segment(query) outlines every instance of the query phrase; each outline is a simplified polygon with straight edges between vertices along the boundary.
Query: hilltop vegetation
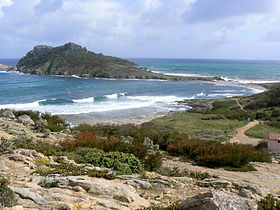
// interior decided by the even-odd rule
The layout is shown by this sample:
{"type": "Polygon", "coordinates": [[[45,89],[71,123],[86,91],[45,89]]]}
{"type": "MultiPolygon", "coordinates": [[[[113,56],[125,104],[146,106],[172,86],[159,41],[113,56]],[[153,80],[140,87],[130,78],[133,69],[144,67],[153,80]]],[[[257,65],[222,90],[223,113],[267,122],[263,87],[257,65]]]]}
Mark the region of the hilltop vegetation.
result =
{"type": "Polygon", "coordinates": [[[17,67],[18,70],[25,73],[45,75],[63,75],[67,76],[76,75],[82,77],[114,78],[118,79],[122,78],[143,79],[152,79],[175,80],[209,80],[220,79],[218,78],[210,78],[188,77],[171,76],[154,73],[138,66],[134,63],[127,60],[115,57],[103,55],[88,51],[87,49],[73,43],[69,43],[58,47],[54,47],[42,45],[35,46],[33,50],[30,51],[18,62],[17,67]]]}

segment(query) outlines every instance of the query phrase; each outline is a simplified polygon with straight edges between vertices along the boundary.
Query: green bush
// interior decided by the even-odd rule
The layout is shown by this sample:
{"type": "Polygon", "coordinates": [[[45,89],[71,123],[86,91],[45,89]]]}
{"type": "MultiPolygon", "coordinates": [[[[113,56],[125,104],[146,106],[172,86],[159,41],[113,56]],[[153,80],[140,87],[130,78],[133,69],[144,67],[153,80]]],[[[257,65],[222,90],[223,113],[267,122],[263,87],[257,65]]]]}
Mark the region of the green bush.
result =
{"type": "Polygon", "coordinates": [[[181,170],[177,167],[171,168],[164,167],[157,170],[158,173],[164,175],[164,176],[179,177],[188,177],[199,180],[202,180],[210,178],[217,178],[217,176],[213,176],[211,175],[207,172],[193,171],[185,170],[181,170]]]}
{"type": "Polygon", "coordinates": [[[270,122],[266,122],[264,123],[270,126],[275,128],[279,128],[280,130],[280,121],[268,121],[270,122]]]}
{"type": "Polygon", "coordinates": [[[202,165],[209,167],[223,167],[227,166],[235,168],[240,168],[244,166],[253,161],[258,162],[271,162],[271,158],[269,152],[259,151],[253,147],[248,145],[236,144],[229,144],[231,143],[224,144],[214,141],[192,140],[186,140],[176,144],[171,144],[168,148],[168,152],[174,155],[180,155],[188,158],[195,161],[197,164],[202,165]]]}
{"type": "Polygon", "coordinates": [[[63,163],[61,163],[57,165],[47,165],[42,167],[38,167],[33,173],[38,174],[41,176],[46,176],[50,174],[59,174],[62,176],[76,176],[87,175],[93,177],[109,179],[114,179],[115,177],[113,174],[109,173],[106,171],[100,171],[91,169],[87,169],[83,166],[77,166],[73,164],[63,163]]]}
{"type": "Polygon", "coordinates": [[[161,167],[162,165],[162,154],[161,156],[160,152],[155,152],[157,153],[150,154],[145,158],[143,159],[143,163],[145,170],[150,171],[154,171],[161,167]]]}
{"type": "Polygon", "coordinates": [[[222,120],[226,119],[226,117],[220,114],[207,114],[209,115],[205,115],[200,119],[205,120],[222,120]]]}
{"type": "Polygon", "coordinates": [[[141,209],[142,210],[180,210],[181,208],[179,207],[179,203],[175,202],[177,203],[173,203],[168,206],[164,207],[165,206],[154,206],[141,209]]]}
{"type": "Polygon", "coordinates": [[[39,112],[28,110],[24,111],[26,110],[21,110],[17,111],[13,111],[14,115],[18,118],[20,116],[24,115],[28,115],[34,122],[40,119],[39,114],[39,112]]]}
{"type": "Polygon", "coordinates": [[[99,166],[100,161],[102,157],[104,154],[105,153],[101,150],[95,148],[81,147],[80,147],[75,150],[75,151],[68,153],[66,153],[66,156],[71,159],[75,160],[75,162],[80,163],[88,163],[97,166],[99,166]]]}
{"type": "Polygon", "coordinates": [[[100,160],[99,166],[105,167],[107,168],[111,168],[117,171],[119,175],[120,174],[132,174],[141,172],[143,170],[142,165],[139,159],[134,156],[133,154],[129,154],[120,152],[108,152],[110,153],[105,153],[100,160]]]}
{"type": "Polygon", "coordinates": [[[272,112],[271,117],[275,118],[280,117],[280,110],[278,109],[273,111],[272,112]]]}
{"type": "Polygon", "coordinates": [[[119,152],[112,152],[106,153],[101,150],[94,148],[81,148],[81,147],[76,150],[72,152],[64,154],[69,158],[74,160],[79,163],[87,163],[92,164],[96,166],[108,168],[112,168],[113,170],[117,171],[118,174],[131,174],[138,173],[142,171],[142,167],[141,163],[138,158],[131,154],[119,152]]]}
{"type": "Polygon", "coordinates": [[[0,178],[0,208],[7,207],[11,207],[16,205],[17,203],[15,199],[14,193],[13,192],[7,185],[8,180],[4,178],[0,178]]]}
{"type": "Polygon", "coordinates": [[[279,210],[280,208],[280,200],[278,199],[276,199],[270,194],[268,195],[260,201],[258,203],[258,210],[279,210]]]}
{"type": "Polygon", "coordinates": [[[58,132],[66,128],[67,125],[66,125],[65,121],[60,118],[60,117],[55,115],[51,115],[47,113],[41,116],[43,120],[44,119],[47,120],[47,127],[46,125],[45,129],[48,129],[53,132],[58,132]]]}

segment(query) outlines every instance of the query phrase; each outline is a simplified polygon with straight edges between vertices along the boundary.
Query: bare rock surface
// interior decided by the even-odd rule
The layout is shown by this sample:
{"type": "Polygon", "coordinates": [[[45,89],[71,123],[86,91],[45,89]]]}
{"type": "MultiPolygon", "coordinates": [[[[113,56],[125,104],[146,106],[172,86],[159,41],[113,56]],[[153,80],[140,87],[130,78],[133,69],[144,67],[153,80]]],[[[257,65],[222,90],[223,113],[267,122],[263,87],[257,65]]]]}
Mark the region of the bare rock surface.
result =
{"type": "Polygon", "coordinates": [[[223,210],[248,210],[257,209],[257,205],[256,202],[247,199],[241,198],[237,196],[232,194],[219,191],[208,191],[191,197],[184,201],[180,204],[180,208],[183,210],[218,210],[216,209],[223,210]]]}
{"type": "MultiPolygon", "coordinates": [[[[174,202],[179,202],[182,208],[189,209],[214,209],[227,210],[256,209],[256,204],[260,199],[268,194],[280,194],[280,164],[272,163],[250,163],[258,170],[250,172],[240,172],[226,171],[222,169],[212,169],[193,165],[190,163],[181,161],[179,158],[168,156],[164,157],[163,167],[171,169],[177,167],[182,170],[201,172],[207,172],[211,175],[217,176],[217,178],[198,180],[188,177],[174,177],[166,176],[153,172],[145,172],[140,174],[117,176],[115,180],[110,180],[85,176],[62,176],[58,174],[51,174],[47,176],[41,176],[33,172],[39,167],[38,165],[38,159],[47,161],[51,165],[55,165],[59,163],[72,164],[86,167],[97,170],[105,170],[101,168],[88,165],[77,164],[73,161],[63,156],[58,157],[46,156],[34,150],[22,149],[17,149],[0,153],[0,175],[9,178],[9,186],[15,194],[18,202],[17,206],[8,209],[19,210],[26,209],[91,209],[104,210],[111,209],[118,210],[139,209],[155,205],[160,206],[167,206],[174,202]]],[[[16,121],[16,119],[3,119],[0,123],[0,137],[4,137],[8,139],[19,138],[24,134],[34,139],[43,140],[42,134],[34,131],[32,125],[24,125],[16,121]]],[[[51,135],[44,140],[57,143],[70,136],[68,134],[58,133],[51,133],[51,135]]]]}

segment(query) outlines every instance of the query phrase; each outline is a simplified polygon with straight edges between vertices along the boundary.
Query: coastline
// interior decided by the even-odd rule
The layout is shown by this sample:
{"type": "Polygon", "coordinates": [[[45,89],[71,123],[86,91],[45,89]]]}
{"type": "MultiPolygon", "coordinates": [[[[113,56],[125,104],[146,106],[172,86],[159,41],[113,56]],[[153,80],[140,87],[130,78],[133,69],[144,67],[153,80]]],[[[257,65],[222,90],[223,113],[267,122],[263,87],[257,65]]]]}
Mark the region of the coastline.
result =
{"type": "MultiPolygon", "coordinates": [[[[65,120],[69,123],[73,125],[83,124],[84,123],[93,125],[94,124],[130,124],[139,125],[153,120],[159,118],[164,117],[176,112],[180,112],[182,110],[177,110],[179,111],[172,111],[163,113],[147,114],[137,114],[133,116],[127,116],[117,117],[110,114],[108,114],[109,116],[105,117],[101,117],[101,114],[91,113],[81,114],[63,115],[59,115],[61,118],[65,120]]],[[[242,86],[256,90],[256,94],[269,90],[268,85],[264,83],[265,84],[254,84],[256,83],[249,84],[235,83],[225,82],[228,84],[236,84],[234,85],[242,86]]],[[[175,101],[179,104],[184,104],[186,108],[186,110],[189,108],[194,108],[184,102],[188,101],[193,99],[184,99],[180,101],[175,101]]],[[[202,99],[200,105],[205,106],[205,101],[212,101],[215,99],[202,99]]],[[[194,100],[199,101],[199,99],[194,99],[194,100]]]]}

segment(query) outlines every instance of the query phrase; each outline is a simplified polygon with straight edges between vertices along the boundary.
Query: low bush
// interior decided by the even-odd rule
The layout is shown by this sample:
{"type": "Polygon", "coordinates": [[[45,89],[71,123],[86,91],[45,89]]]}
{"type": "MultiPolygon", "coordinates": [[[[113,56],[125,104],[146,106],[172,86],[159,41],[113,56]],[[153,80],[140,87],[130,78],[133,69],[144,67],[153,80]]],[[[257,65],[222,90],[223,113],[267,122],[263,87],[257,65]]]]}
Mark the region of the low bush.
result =
{"type": "Polygon", "coordinates": [[[161,156],[160,152],[155,152],[157,153],[149,154],[145,159],[144,157],[143,162],[145,169],[145,170],[150,171],[154,171],[161,167],[162,165],[162,154],[161,156]]]}
{"type": "Polygon", "coordinates": [[[110,168],[114,170],[119,174],[131,174],[138,173],[143,170],[142,169],[142,165],[139,159],[132,154],[125,153],[119,152],[112,152],[106,153],[101,150],[94,148],[78,148],[78,149],[70,153],[65,154],[70,158],[80,163],[89,163],[94,165],[97,166],[108,168],[110,168]]]}
{"type": "Polygon", "coordinates": [[[205,120],[222,120],[226,119],[226,117],[220,114],[207,114],[209,115],[205,115],[200,119],[205,120]]]}
{"type": "Polygon", "coordinates": [[[275,128],[279,128],[280,130],[280,121],[268,121],[270,122],[266,122],[264,123],[270,126],[275,128]]]}
{"type": "Polygon", "coordinates": [[[28,110],[19,110],[17,111],[13,111],[14,115],[18,118],[20,116],[24,115],[28,115],[34,122],[40,119],[39,112],[28,110]]]}
{"type": "Polygon", "coordinates": [[[269,152],[259,151],[253,147],[248,145],[234,144],[222,144],[218,142],[214,141],[192,140],[186,140],[176,144],[172,144],[168,146],[168,151],[170,154],[183,156],[190,159],[195,161],[197,164],[202,165],[209,167],[223,167],[227,166],[235,168],[239,168],[244,166],[253,161],[258,162],[270,162],[271,160],[269,152]]]}
{"type": "Polygon", "coordinates": [[[1,177],[0,180],[0,208],[9,207],[15,206],[17,204],[13,191],[8,187],[8,183],[7,179],[1,177]]]}
{"type": "Polygon", "coordinates": [[[76,176],[87,175],[93,177],[109,179],[114,179],[115,177],[113,174],[109,173],[106,171],[100,171],[91,169],[87,169],[83,166],[77,166],[73,164],[63,163],[56,165],[47,165],[42,167],[38,167],[33,173],[38,174],[41,176],[46,176],[50,174],[59,174],[62,176],[76,176]]]}
{"type": "Polygon", "coordinates": [[[47,114],[42,114],[41,118],[47,120],[47,124],[45,128],[46,129],[48,129],[53,132],[58,132],[66,128],[67,125],[64,120],[59,117],[60,116],[54,115],[53,115],[46,113],[47,114]]]}
{"type": "Polygon", "coordinates": [[[188,177],[199,180],[202,180],[210,178],[217,178],[217,176],[213,176],[211,175],[207,172],[193,171],[185,170],[181,170],[177,167],[171,168],[164,167],[157,170],[158,173],[164,175],[164,176],[179,177],[188,177]]]}
{"type": "Polygon", "coordinates": [[[270,194],[268,195],[260,201],[258,203],[258,210],[279,210],[280,208],[280,200],[275,198],[270,194]]]}
{"type": "Polygon", "coordinates": [[[132,154],[123,153],[119,152],[108,152],[110,153],[106,153],[101,157],[99,165],[100,166],[108,168],[111,168],[115,170],[120,174],[131,174],[138,173],[142,171],[142,165],[139,159],[137,158],[132,154]]]}
{"type": "Polygon", "coordinates": [[[271,116],[271,117],[275,118],[280,117],[280,111],[278,108],[277,110],[273,110],[271,116]]]}
{"type": "Polygon", "coordinates": [[[180,210],[181,208],[179,207],[179,203],[175,202],[176,203],[173,203],[168,206],[154,206],[141,209],[142,210],[180,210]]]}

